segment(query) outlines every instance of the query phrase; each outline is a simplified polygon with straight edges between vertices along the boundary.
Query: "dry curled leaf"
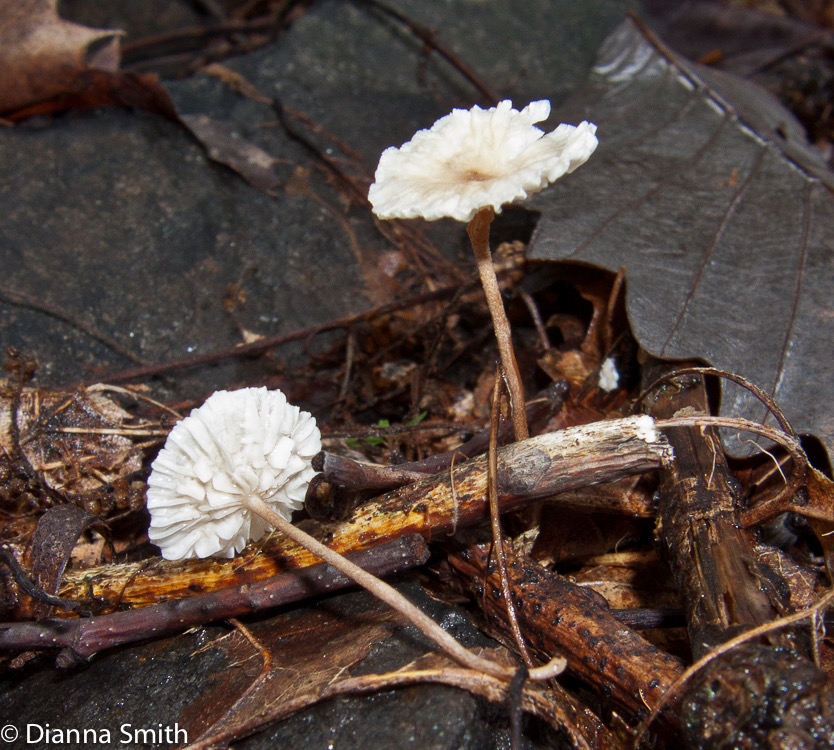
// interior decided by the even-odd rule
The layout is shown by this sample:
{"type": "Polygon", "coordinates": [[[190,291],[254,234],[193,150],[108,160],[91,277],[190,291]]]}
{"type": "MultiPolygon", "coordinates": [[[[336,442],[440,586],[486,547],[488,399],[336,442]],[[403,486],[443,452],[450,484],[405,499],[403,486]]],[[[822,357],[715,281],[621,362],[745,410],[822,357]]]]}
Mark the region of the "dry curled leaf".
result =
{"type": "MultiPolygon", "coordinates": [[[[78,540],[84,532],[98,523],[97,517],[76,506],[67,504],[53,507],[41,516],[31,540],[29,559],[31,577],[37,586],[47,593],[53,595],[57,593],[60,580],[78,540]]],[[[31,599],[22,598],[20,611],[23,616],[38,617],[46,616],[52,609],[51,605],[31,599]]]]}
{"type": "Polygon", "coordinates": [[[0,112],[6,113],[65,94],[79,92],[87,86],[86,76],[92,72],[114,73],[118,70],[120,58],[118,31],[93,29],[61,19],[57,11],[57,0],[0,0],[0,70],[4,71],[0,79],[0,112]]]}

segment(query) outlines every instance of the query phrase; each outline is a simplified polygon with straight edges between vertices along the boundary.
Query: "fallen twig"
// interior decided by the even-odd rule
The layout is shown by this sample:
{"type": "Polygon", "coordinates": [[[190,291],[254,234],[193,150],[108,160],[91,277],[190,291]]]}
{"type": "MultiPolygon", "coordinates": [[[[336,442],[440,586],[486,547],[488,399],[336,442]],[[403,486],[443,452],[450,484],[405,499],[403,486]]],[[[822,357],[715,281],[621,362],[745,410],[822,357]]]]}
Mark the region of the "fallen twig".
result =
{"type": "MultiPolygon", "coordinates": [[[[559,652],[568,660],[568,671],[596,688],[599,694],[627,715],[642,718],[683,671],[683,665],[676,658],[661,651],[615,618],[602,597],[523,557],[507,552],[507,567],[518,618],[531,648],[545,659],[559,652]]],[[[464,552],[449,554],[449,563],[460,587],[484,603],[488,627],[511,641],[497,567],[488,561],[488,544],[472,546],[464,552]]],[[[664,732],[673,731],[677,720],[673,710],[664,713],[660,728],[664,732]]]]}
{"type": "MultiPolygon", "coordinates": [[[[675,449],[676,461],[664,474],[659,497],[656,536],[675,577],[675,581],[686,607],[691,649],[696,658],[712,647],[739,631],[772,620],[779,613],[760,586],[751,541],[739,524],[739,501],[717,431],[701,423],[688,427],[669,427],[665,433],[675,449]]],[[[659,419],[677,414],[706,415],[708,408],[707,396],[702,377],[696,374],[647,396],[644,403],[652,415],[659,419]]]]}
{"type": "Polygon", "coordinates": [[[227,359],[260,354],[272,348],[296,341],[308,339],[325,332],[349,327],[365,320],[452,295],[459,289],[459,284],[387,303],[366,311],[321,324],[283,334],[263,338],[248,344],[241,344],[230,348],[173,360],[157,364],[137,367],[115,372],[79,385],[95,385],[103,382],[109,384],[149,378],[181,370],[218,362],[227,359]]]}
{"type": "MultiPolygon", "coordinates": [[[[512,591],[507,569],[503,532],[501,524],[497,487],[498,481],[498,462],[497,458],[498,442],[498,429],[500,421],[500,404],[503,380],[500,366],[497,366],[492,398],[490,421],[491,426],[488,456],[488,493],[492,539],[490,555],[494,553],[498,567],[501,587],[508,623],[516,646],[525,666],[530,668],[536,665],[527,648],[512,599],[512,591]]],[[[520,747],[520,739],[513,746],[520,747]]],[[[514,734],[517,729],[515,721],[513,726],[514,734]]]]}
{"type": "MultiPolygon", "coordinates": [[[[36,622],[7,623],[0,625],[0,649],[29,649],[62,648],[57,660],[58,666],[67,667],[100,651],[122,644],[173,633],[212,621],[230,618],[275,607],[351,586],[354,582],[328,565],[319,564],[274,577],[263,581],[191,596],[139,609],[95,617],[66,620],[43,620],[36,622]]],[[[411,535],[350,555],[357,564],[377,575],[383,575],[423,564],[429,558],[425,542],[418,535],[411,535]]]]}
{"type": "MultiPolygon", "coordinates": [[[[651,471],[669,464],[673,456],[665,439],[656,430],[650,417],[635,417],[589,424],[531,438],[500,449],[497,485],[501,513],[565,491],[651,471]]],[[[488,517],[486,456],[455,465],[454,470],[443,472],[380,497],[357,509],[350,518],[341,521],[301,523],[307,531],[336,551],[346,553],[415,532],[430,540],[488,517]]],[[[256,548],[233,560],[159,561],[105,566],[66,573],[59,595],[68,598],[87,600],[89,587],[105,606],[154,604],[164,598],[182,598],[194,593],[195,585],[203,591],[259,580],[278,573],[318,562],[312,554],[278,533],[264,545],[264,555],[256,548]]]]}

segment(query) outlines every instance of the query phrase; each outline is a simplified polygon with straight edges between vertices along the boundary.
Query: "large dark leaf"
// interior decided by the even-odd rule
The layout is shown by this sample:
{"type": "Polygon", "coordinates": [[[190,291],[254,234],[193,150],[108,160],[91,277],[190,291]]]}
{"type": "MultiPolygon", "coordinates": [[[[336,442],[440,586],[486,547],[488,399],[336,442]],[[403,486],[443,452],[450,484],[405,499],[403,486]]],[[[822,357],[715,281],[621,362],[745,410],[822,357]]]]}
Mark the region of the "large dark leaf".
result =
{"type": "MultiPolygon", "coordinates": [[[[628,286],[628,312],[636,338],[649,353],[666,358],[701,358],[756,382],[780,403],[798,432],[817,435],[831,452],[834,447],[834,303],[834,201],[830,192],[834,177],[808,147],[796,122],[769,94],[737,78],[688,63],[653,45],[631,20],[606,40],[588,86],[581,115],[599,124],[600,148],[585,167],[531,203],[544,213],[532,242],[531,257],[587,262],[615,270],[625,266],[628,286]]],[[[764,408],[738,386],[724,388],[722,412],[757,420],[765,418],[764,408]]],[[[747,452],[733,437],[730,448],[747,452]]]]}

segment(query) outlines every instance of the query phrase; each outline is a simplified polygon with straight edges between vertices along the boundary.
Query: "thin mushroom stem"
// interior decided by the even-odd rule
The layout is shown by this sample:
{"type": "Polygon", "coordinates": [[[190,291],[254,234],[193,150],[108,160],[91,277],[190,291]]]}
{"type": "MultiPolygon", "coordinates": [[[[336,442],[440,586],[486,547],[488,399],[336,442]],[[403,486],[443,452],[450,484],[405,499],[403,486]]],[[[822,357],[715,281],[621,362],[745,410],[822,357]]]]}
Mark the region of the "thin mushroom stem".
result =
{"type": "Polygon", "coordinates": [[[479,210],[466,227],[476,260],[480,277],[492,319],[502,365],[507,379],[512,411],[513,426],[516,441],[526,439],[529,435],[526,418],[524,392],[512,342],[510,325],[508,321],[493,264],[489,243],[489,229],[494,217],[493,207],[487,207],[479,210]]]}
{"type": "MultiPolygon", "coordinates": [[[[431,618],[390,585],[359,567],[285,519],[272,509],[260,497],[250,496],[246,502],[247,507],[266,521],[274,528],[313,553],[402,614],[450,656],[463,665],[506,681],[512,680],[516,670],[478,656],[465,648],[431,618]]],[[[542,667],[530,671],[530,679],[539,680],[548,679],[564,670],[565,660],[558,657],[542,667]]]]}

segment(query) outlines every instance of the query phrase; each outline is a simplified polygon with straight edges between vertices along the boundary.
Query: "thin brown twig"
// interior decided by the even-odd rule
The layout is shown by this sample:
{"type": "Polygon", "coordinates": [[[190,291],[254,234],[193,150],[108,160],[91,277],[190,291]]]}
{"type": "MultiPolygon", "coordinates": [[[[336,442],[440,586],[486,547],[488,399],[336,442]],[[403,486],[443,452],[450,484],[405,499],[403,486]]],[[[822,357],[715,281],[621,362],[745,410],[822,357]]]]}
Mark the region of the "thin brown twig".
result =
{"type": "Polygon", "coordinates": [[[490,552],[495,551],[501,584],[509,625],[520,654],[526,667],[531,668],[536,665],[527,648],[519,623],[512,597],[512,591],[507,570],[498,500],[498,438],[500,415],[500,400],[504,381],[500,367],[496,365],[495,380],[492,397],[490,420],[490,435],[488,451],[488,481],[487,485],[492,536],[492,543],[490,552]]]}
{"type": "Polygon", "coordinates": [[[427,48],[435,51],[471,83],[486,100],[493,106],[498,103],[499,97],[465,64],[453,52],[437,41],[436,36],[436,31],[423,26],[419,24],[393,8],[376,0],[353,0],[358,4],[368,5],[387,15],[406,27],[409,31],[419,38],[427,48]]]}
{"type": "MultiPolygon", "coordinates": [[[[116,372],[79,384],[84,386],[104,382],[109,384],[153,377],[181,370],[239,357],[251,356],[285,344],[309,338],[330,331],[349,327],[363,321],[410,307],[434,301],[455,293],[459,289],[456,285],[443,287],[433,291],[379,305],[368,310],[321,324],[286,333],[264,338],[248,344],[243,344],[224,349],[174,360],[159,364],[142,366],[116,372]]],[[[478,282],[471,282],[473,286],[478,282]]]]}
{"type": "Polygon", "coordinates": [[[686,367],[677,369],[660,377],[640,393],[634,403],[635,410],[644,398],[661,384],[675,377],[689,374],[710,375],[729,380],[736,383],[753,394],[757,399],[761,401],[774,417],[779,425],[785,433],[792,438],[796,438],[796,433],[780,408],[772,398],[758,386],[742,376],[718,368],[708,367],[686,367]]]}
{"type": "MultiPolygon", "coordinates": [[[[331,135],[320,125],[307,116],[294,110],[287,110],[279,99],[273,98],[270,104],[278,119],[278,123],[289,137],[300,145],[346,189],[348,193],[358,205],[371,208],[367,195],[367,185],[371,182],[370,177],[363,174],[359,180],[350,175],[324,150],[320,148],[305,134],[289,123],[288,114],[304,123],[307,128],[334,142],[335,137],[331,135]]],[[[434,266],[443,267],[447,273],[457,276],[455,268],[424,235],[419,235],[410,223],[396,220],[386,221],[375,220],[376,225],[382,235],[405,252],[424,276],[428,276],[429,269],[416,250],[421,250],[430,256],[431,262],[434,266]]]]}
{"type": "Polygon", "coordinates": [[[160,56],[158,50],[168,48],[190,42],[209,40],[215,37],[243,33],[266,32],[275,26],[276,18],[271,15],[253,19],[230,19],[223,22],[209,25],[187,27],[156,35],[144,37],[122,45],[122,55],[125,62],[123,66],[127,69],[141,61],[160,56]]]}
{"type": "Polygon", "coordinates": [[[182,419],[183,415],[169,406],[146,395],[131,389],[104,383],[97,383],[86,388],[87,392],[113,392],[128,396],[134,399],[144,401],[172,415],[178,420],[182,419]]]}
{"type": "Polygon", "coordinates": [[[539,310],[533,297],[527,292],[521,289],[520,295],[527,308],[536,329],[543,350],[549,350],[551,346],[548,334],[539,310]]]}
{"type": "Polygon", "coordinates": [[[707,415],[694,415],[677,417],[656,421],[657,428],[695,426],[699,427],[711,425],[755,433],[772,440],[786,449],[793,459],[794,465],[790,480],[786,484],[776,495],[761,502],[741,514],[742,526],[749,527],[767,520],[783,512],[786,500],[799,489],[807,474],[808,460],[798,440],[780,430],[741,418],[722,417],[707,415]]]}
{"type": "Polygon", "coordinates": [[[352,328],[348,330],[347,336],[345,356],[344,373],[340,387],[339,394],[339,400],[342,401],[346,399],[350,383],[352,371],[355,359],[356,349],[356,338],[354,330],[352,328]]]}
{"type": "Polygon", "coordinates": [[[39,298],[34,297],[18,290],[13,290],[6,287],[0,287],[0,298],[4,298],[14,305],[29,308],[62,321],[93,338],[135,364],[144,365],[146,361],[111,337],[101,331],[89,322],[58,306],[39,298]]]}

